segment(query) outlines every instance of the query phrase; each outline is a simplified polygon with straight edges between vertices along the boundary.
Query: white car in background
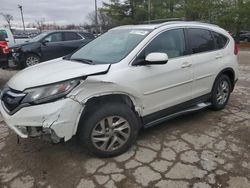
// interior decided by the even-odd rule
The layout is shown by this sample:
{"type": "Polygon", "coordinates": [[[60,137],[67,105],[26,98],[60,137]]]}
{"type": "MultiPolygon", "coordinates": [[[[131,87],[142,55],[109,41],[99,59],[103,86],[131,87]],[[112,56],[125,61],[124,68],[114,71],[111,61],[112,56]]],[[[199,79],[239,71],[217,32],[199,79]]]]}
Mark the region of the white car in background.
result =
{"type": "Polygon", "coordinates": [[[0,33],[5,39],[10,47],[17,44],[21,44],[26,42],[30,40],[30,38],[26,37],[22,36],[24,37],[19,36],[21,37],[14,38],[13,33],[9,30],[11,29],[5,28],[0,28],[0,33]]]}
{"type": "Polygon", "coordinates": [[[11,46],[15,44],[15,42],[12,32],[11,33],[10,29],[6,28],[1,28],[0,26],[0,32],[1,36],[3,36],[8,44],[8,46],[11,46]]]}
{"type": "Polygon", "coordinates": [[[7,125],[23,138],[41,136],[45,134],[50,135],[54,142],[69,140],[73,135],[77,135],[81,143],[92,152],[101,157],[108,157],[118,155],[126,151],[135,142],[138,132],[142,127],[147,128],[179,115],[198,110],[209,106],[215,110],[223,109],[227,103],[230,95],[238,78],[237,50],[233,38],[223,29],[215,25],[193,22],[168,22],[163,24],[149,25],[123,26],[112,29],[86,45],[71,55],[28,68],[15,75],[7,84],[1,93],[1,101],[0,110],[7,125]]]}

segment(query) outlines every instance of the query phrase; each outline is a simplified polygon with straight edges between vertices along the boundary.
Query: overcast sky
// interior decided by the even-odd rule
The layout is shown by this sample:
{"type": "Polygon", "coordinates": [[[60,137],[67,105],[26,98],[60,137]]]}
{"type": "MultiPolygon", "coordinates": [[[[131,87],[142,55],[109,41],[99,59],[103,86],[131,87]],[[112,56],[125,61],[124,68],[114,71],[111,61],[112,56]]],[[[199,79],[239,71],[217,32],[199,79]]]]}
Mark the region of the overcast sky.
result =
{"type": "MultiPolygon", "coordinates": [[[[25,23],[33,23],[37,20],[45,19],[46,22],[51,22],[51,23],[55,22],[58,24],[68,24],[72,23],[76,24],[83,23],[87,22],[86,18],[89,13],[94,11],[95,6],[94,5],[94,0],[0,0],[0,13],[11,14],[14,18],[13,23],[21,26],[21,20],[20,11],[18,8],[18,4],[21,4],[23,6],[23,10],[25,23]]],[[[106,0],[97,0],[99,8],[101,6],[103,1],[109,2],[106,0]]],[[[0,25],[6,24],[4,20],[1,15],[0,20],[0,25]]]]}

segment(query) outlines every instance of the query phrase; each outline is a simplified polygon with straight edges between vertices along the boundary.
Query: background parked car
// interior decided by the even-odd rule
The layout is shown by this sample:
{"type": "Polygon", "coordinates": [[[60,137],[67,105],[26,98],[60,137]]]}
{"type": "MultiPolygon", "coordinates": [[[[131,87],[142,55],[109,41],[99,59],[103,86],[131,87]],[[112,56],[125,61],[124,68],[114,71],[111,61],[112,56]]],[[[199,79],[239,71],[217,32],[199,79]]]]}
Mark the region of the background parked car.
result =
{"type": "Polygon", "coordinates": [[[246,42],[250,42],[250,31],[240,31],[238,35],[236,34],[238,33],[233,33],[231,34],[233,38],[234,38],[236,42],[245,41],[246,42]]]}
{"type": "Polygon", "coordinates": [[[5,38],[6,36],[0,33],[0,67],[3,68],[7,67],[8,65],[9,52],[8,44],[5,38]]]}
{"type": "Polygon", "coordinates": [[[95,38],[92,34],[79,31],[49,31],[41,34],[32,39],[25,43],[12,46],[11,50],[14,62],[16,64],[21,67],[26,67],[34,65],[39,63],[45,61],[53,59],[67,55],[73,52],[79,48],[83,46],[95,38]]]}
{"type": "Polygon", "coordinates": [[[8,44],[10,46],[15,44],[15,42],[12,32],[11,33],[10,29],[6,28],[0,28],[0,34],[2,37],[8,44]]]}
{"type": "Polygon", "coordinates": [[[14,35],[15,44],[19,44],[27,42],[32,38],[30,38],[27,36],[18,35],[14,35]]]}
{"type": "Polygon", "coordinates": [[[240,34],[240,39],[241,41],[250,42],[250,32],[246,32],[242,34],[240,34]]]}

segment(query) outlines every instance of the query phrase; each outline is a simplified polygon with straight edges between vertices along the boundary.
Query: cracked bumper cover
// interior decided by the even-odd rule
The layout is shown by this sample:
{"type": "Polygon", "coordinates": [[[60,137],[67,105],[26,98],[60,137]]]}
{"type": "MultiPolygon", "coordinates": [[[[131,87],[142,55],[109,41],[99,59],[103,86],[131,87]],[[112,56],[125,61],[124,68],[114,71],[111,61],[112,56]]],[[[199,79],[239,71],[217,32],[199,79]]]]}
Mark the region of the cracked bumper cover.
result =
{"type": "Polygon", "coordinates": [[[0,103],[0,111],[2,114],[4,120],[8,126],[13,130],[22,138],[26,138],[30,136],[28,132],[23,130],[27,128],[25,127],[34,128],[39,127],[45,130],[49,129],[53,131],[57,137],[63,139],[65,141],[69,140],[72,136],[76,134],[77,127],[81,113],[83,109],[83,105],[69,98],[65,98],[54,102],[43,104],[26,107],[21,109],[14,114],[10,115],[6,112],[0,103]]]}

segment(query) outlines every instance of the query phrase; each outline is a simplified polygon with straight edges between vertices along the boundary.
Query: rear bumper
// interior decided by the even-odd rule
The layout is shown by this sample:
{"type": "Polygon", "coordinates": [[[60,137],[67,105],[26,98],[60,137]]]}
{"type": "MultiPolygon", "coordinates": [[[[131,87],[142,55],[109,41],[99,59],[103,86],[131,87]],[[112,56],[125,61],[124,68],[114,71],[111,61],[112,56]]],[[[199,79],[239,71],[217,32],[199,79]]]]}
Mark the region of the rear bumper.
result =
{"type": "Polygon", "coordinates": [[[31,137],[40,136],[44,134],[51,134],[54,138],[63,139],[65,141],[69,140],[72,136],[76,134],[76,132],[80,116],[83,109],[83,106],[69,98],[64,99],[60,100],[54,102],[26,107],[24,107],[11,116],[5,110],[2,103],[0,106],[0,111],[2,115],[4,120],[9,128],[11,129],[18,135],[22,138],[26,138],[31,137]]]}
{"type": "Polygon", "coordinates": [[[0,53],[0,65],[4,62],[8,62],[9,56],[11,55],[7,54],[4,54],[0,53]]]}

